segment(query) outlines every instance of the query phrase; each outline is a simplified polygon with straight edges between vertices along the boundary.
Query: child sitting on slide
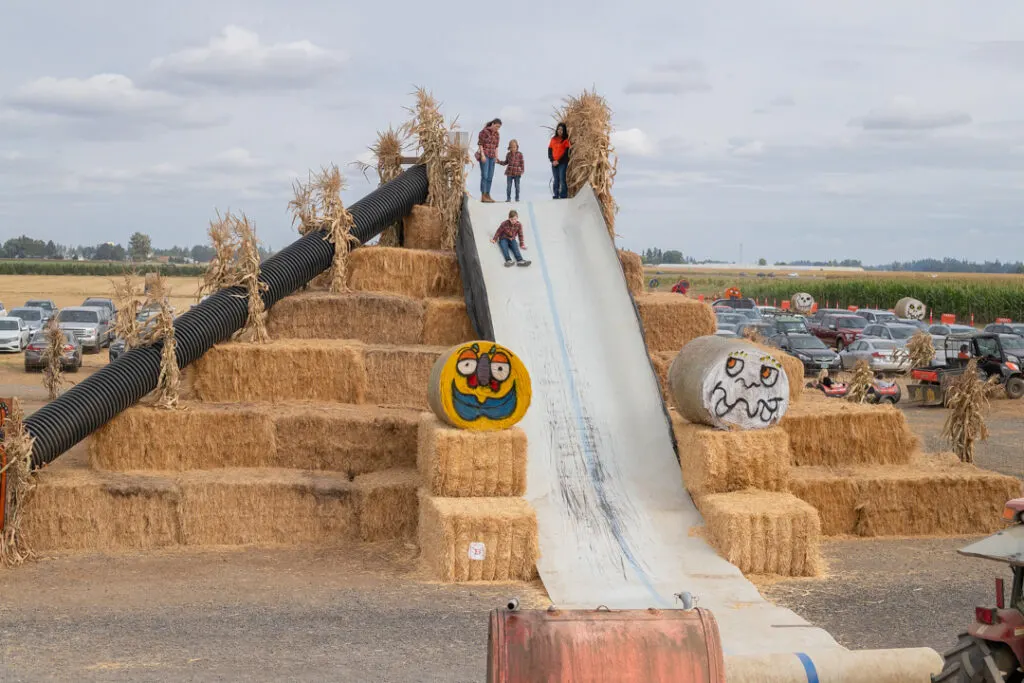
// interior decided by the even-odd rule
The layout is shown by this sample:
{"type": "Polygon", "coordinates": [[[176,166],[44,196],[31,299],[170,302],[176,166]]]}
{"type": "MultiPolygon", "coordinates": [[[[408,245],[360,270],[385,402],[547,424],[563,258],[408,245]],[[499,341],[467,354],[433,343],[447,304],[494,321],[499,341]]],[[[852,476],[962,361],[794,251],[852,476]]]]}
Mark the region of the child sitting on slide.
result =
{"type": "Polygon", "coordinates": [[[501,223],[491,241],[498,244],[505,260],[505,266],[510,267],[514,265],[523,266],[529,266],[531,262],[523,259],[519,249],[526,250],[521,223],[518,219],[518,212],[512,209],[508,215],[508,219],[501,223]],[[515,263],[510,257],[515,257],[515,263]]]}

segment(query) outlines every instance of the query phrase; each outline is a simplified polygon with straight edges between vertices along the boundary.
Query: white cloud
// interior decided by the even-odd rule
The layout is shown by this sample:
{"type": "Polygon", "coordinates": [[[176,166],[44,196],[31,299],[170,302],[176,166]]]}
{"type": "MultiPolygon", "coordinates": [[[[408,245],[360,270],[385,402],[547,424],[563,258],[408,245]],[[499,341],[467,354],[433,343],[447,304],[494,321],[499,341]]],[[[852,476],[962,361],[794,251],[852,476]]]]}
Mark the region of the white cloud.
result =
{"type": "Polygon", "coordinates": [[[735,156],[742,157],[750,157],[762,155],[765,151],[765,144],[760,140],[751,140],[747,141],[734,141],[729,151],[735,156]]]}
{"type": "Polygon", "coordinates": [[[219,152],[210,161],[204,162],[199,165],[204,168],[229,171],[238,170],[256,170],[263,169],[273,166],[268,161],[255,157],[245,148],[236,147],[219,152]]]}
{"type": "Polygon", "coordinates": [[[678,95],[690,92],[706,92],[711,90],[711,86],[707,78],[706,70],[702,63],[694,61],[678,61],[659,65],[636,74],[626,83],[624,90],[626,94],[678,95]]]}
{"type": "Polygon", "coordinates": [[[521,106],[505,106],[499,111],[498,118],[501,118],[504,124],[512,123],[513,124],[523,123],[527,121],[528,117],[526,109],[521,106]]]}
{"type": "Polygon", "coordinates": [[[186,49],[152,61],[150,67],[157,80],[170,86],[198,86],[244,90],[287,90],[308,88],[339,71],[347,60],[347,55],[320,47],[306,40],[285,43],[265,44],[256,33],[237,26],[228,26],[205,46],[186,49]]]}
{"type": "Polygon", "coordinates": [[[611,134],[611,141],[617,152],[621,154],[649,157],[654,155],[656,151],[656,145],[645,132],[638,128],[633,128],[625,130],[616,131],[611,134]]]}
{"type": "Polygon", "coordinates": [[[15,150],[8,150],[6,151],[0,152],[0,161],[13,162],[21,160],[25,158],[25,155],[19,151],[15,150]]]}
{"type": "Polygon", "coordinates": [[[954,110],[945,110],[939,111],[922,109],[911,97],[897,96],[888,106],[871,110],[864,116],[851,120],[849,124],[870,131],[921,131],[965,125],[972,123],[972,117],[966,112],[954,110]]]}

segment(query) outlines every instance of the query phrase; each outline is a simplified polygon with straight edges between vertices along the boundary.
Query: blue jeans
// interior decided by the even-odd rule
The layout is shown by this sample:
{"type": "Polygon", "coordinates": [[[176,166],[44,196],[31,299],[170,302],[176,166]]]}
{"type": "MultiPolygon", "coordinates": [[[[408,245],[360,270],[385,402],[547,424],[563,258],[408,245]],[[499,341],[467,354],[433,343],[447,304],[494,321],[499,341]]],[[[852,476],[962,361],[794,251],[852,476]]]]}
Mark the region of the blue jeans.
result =
{"type": "Polygon", "coordinates": [[[489,195],[491,190],[495,166],[495,158],[486,157],[480,162],[481,176],[481,195],[489,195]]]}
{"type": "Polygon", "coordinates": [[[556,166],[552,166],[553,178],[553,199],[567,198],[567,191],[566,174],[567,164],[563,162],[556,166]]]}
{"type": "Polygon", "coordinates": [[[521,176],[507,176],[507,188],[506,197],[507,201],[511,201],[513,183],[515,187],[515,200],[518,202],[520,198],[520,182],[521,176]]]}
{"type": "Polygon", "coordinates": [[[510,256],[510,252],[517,262],[523,260],[520,251],[518,243],[515,239],[503,238],[499,240],[499,246],[505,261],[507,262],[511,260],[510,256]]]}

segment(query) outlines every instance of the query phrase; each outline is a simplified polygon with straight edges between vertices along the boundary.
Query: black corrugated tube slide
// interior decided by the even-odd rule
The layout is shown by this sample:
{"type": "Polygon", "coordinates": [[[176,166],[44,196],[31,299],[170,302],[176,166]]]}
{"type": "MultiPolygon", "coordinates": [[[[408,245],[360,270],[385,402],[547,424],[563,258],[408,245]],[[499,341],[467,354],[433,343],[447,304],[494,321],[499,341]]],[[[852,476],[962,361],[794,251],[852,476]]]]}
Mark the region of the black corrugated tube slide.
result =
{"type": "MultiPolygon", "coordinates": [[[[33,466],[37,468],[52,461],[121,412],[154,390],[158,383],[162,343],[133,349],[24,420],[28,431],[34,439],[33,466]]],[[[242,288],[232,288],[217,292],[174,320],[177,360],[180,369],[186,367],[217,343],[227,340],[245,324],[247,317],[247,298],[242,288]]],[[[426,201],[428,184],[425,166],[415,166],[349,207],[355,223],[351,234],[364,244],[410,212],[413,206],[426,201]]],[[[315,231],[303,237],[262,263],[260,279],[270,287],[262,296],[267,309],[329,268],[333,260],[334,248],[323,232],[315,231]]]]}

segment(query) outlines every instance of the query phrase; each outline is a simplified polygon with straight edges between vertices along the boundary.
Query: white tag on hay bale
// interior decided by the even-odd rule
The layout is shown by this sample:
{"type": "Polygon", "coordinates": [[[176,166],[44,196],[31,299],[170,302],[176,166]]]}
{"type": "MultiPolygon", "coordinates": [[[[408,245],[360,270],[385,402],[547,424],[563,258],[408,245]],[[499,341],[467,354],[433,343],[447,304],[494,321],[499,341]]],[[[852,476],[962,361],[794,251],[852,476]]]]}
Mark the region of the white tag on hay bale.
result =
{"type": "Polygon", "coordinates": [[[472,542],[469,544],[468,555],[470,560],[479,561],[485,560],[486,556],[486,547],[484,543],[480,542],[472,542]]]}

